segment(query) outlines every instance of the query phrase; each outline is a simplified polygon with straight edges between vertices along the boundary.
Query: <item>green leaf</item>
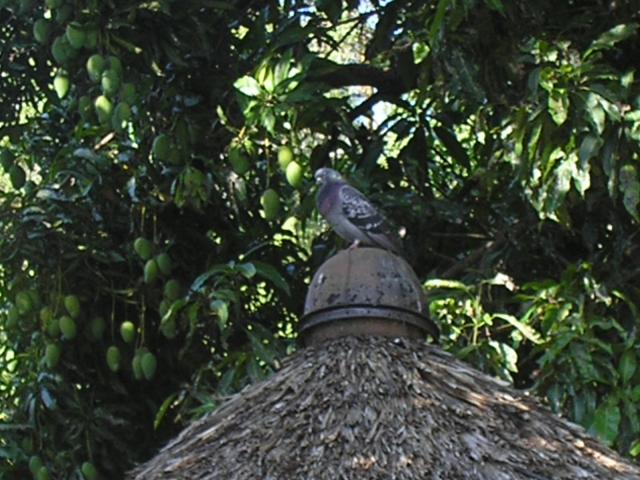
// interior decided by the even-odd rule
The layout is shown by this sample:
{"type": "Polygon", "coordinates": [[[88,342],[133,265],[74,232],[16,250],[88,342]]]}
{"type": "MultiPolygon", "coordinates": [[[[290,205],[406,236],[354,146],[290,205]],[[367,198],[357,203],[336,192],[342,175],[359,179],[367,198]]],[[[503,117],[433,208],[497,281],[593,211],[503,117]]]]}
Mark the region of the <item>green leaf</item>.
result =
{"type": "Polygon", "coordinates": [[[248,279],[251,279],[256,273],[256,268],[254,264],[249,262],[245,263],[242,263],[235,266],[235,269],[248,279]]]}
{"type": "Polygon", "coordinates": [[[629,455],[633,457],[639,456],[640,452],[640,439],[637,439],[631,446],[629,450],[629,455]]]}
{"type": "MultiPolygon", "coordinates": [[[[559,165],[555,168],[554,175],[548,186],[548,196],[545,202],[545,212],[551,214],[558,211],[562,206],[565,197],[571,186],[571,181],[576,170],[577,155],[573,152],[562,159],[559,165]]],[[[559,158],[562,158],[564,152],[558,151],[559,158]]]]}
{"type": "Polygon", "coordinates": [[[157,430],[170,407],[176,397],[177,393],[172,393],[164,400],[157,412],[153,422],[154,428],[157,430]]]}
{"type": "Polygon", "coordinates": [[[469,287],[463,283],[458,281],[442,279],[431,279],[423,282],[423,288],[428,289],[449,289],[460,290],[466,292],[470,291],[469,287]]]}
{"type": "Polygon", "coordinates": [[[217,388],[217,393],[225,395],[231,393],[234,381],[236,376],[236,372],[235,368],[231,368],[225,372],[218,383],[217,388]]]}
{"type": "Polygon", "coordinates": [[[259,83],[252,77],[248,76],[243,76],[234,82],[234,87],[238,90],[245,95],[249,97],[257,97],[261,91],[259,83]]]}
{"type": "Polygon", "coordinates": [[[340,18],[342,11],[342,0],[316,0],[316,6],[319,10],[323,12],[332,23],[336,23],[340,18]]]}
{"type": "Polygon", "coordinates": [[[195,292],[199,292],[210,278],[216,275],[230,270],[230,267],[226,264],[217,264],[212,267],[206,272],[198,276],[192,283],[190,287],[190,291],[195,292]]]}
{"type": "Polygon", "coordinates": [[[263,361],[268,365],[273,367],[275,365],[276,353],[266,345],[262,342],[263,341],[251,332],[252,331],[247,330],[246,332],[250,340],[253,352],[257,355],[259,359],[263,361]]]}
{"type": "Polygon", "coordinates": [[[612,445],[618,436],[621,418],[621,414],[619,406],[611,402],[607,401],[598,408],[595,413],[593,422],[589,429],[589,432],[597,436],[607,444],[612,445]]]}
{"type": "Polygon", "coordinates": [[[602,134],[605,128],[606,116],[605,112],[600,102],[600,96],[595,93],[591,92],[585,97],[581,96],[585,101],[584,110],[586,114],[586,118],[595,130],[598,135],[602,134]]]}
{"type": "Polygon", "coordinates": [[[470,161],[467,153],[453,133],[446,128],[437,126],[438,127],[434,127],[434,132],[445,147],[448,153],[462,166],[466,168],[470,168],[470,161]]]}
{"type": "Polygon", "coordinates": [[[579,151],[579,159],[581,164],[589,162],[590,159],[596,156],[603,144],[603,140],[598,136],[591,134],[587,134],[583,139],[580,146],[579,151]]]}
{"type": "Polygon", "coordinates": [[[503,6],[502,0],[485,0],[485,2],[490,8],[499,12],[500,14],[505,15],[504,4],[503,6]]]}
{"type": "Polygon", "coordinates": [[[640,201],[640,183],[638,179],[637,171],[635,165],[627,164],[620,167],[619,178],[619,185],[620,189],[623,193],[623,203],[627,211],[636,221],[640,221],[640,216],[638,210],[638,204],[640,201]]]}
{"type": "Polygon", "coordinates": [[[218,318],[218,323],[221,330],[222,331],[226,330],[227,323],[229,315],[227,303],[222,300],[215,300],[211,302],[210,307],[214,312],[218,318]]]}
{"type": "Polygon", "coordinates": [[[624,120],[627,121],[636,122],[640,121],[640,110],[633,110],[624,114],[624,120]]]}
{"type": "Polygon", "coordinates": [[[605,32],[596,39],[585,53],[583,58],[586,58],[596,51],[610,48],[617,43],[626,39],[636,34],[639,25],[635,23],[630,23],[628,24],[621,24],[616,26],[605,32]]]}
{"type": "Polygon", "coordinates": [[[559,383],[555,383],[550,386],[546,393],[546,396],[551,408],[554,412],[558,412],[562,406],[565,389],[563,385],[559,383]]]}
{"type": "Polygon", "coordinates": [[[640,418],[638,414],[638,408],[637,404],[633,402],[626,398],[623,398],[623,414],[625,418],[630,430],[634,432],[640,432],[640,418]]]}
{"type": "Polygon", "coordinates": [[[439,0],[433,20],[429,29],[429,38],[432,45],[437,43],[437,37],[440,32],[442,26],[446,11],[450,4],[452,0],[439,0]]]}
{"type": "Polygon", "coordinates": [[[221,105],[216,106],[216,112],[218,117],[220,121],[224,126],[228,126],[229,124],[229,120],[221,105]]]}
{"type": "Polygon", "coordinates": [[[508,371],[513,372],[518,372],[517,364],[518,356],[516,351],[512,347],[508,345],[503,342],[499,342],[492,340],[489,341],[489,345],[496,350],[496,351],[500,356],[504,364],[508,371]]]}
{"type": "Polygon", "coordinates": [[[594,391],[589,389],[583,389],[574,396],[572,408],[573,414],[573,420],[583,426],[587,426],[591,423],[592,414],[595,409],[596,401],[596,395],[594,391]],[[586,425],[585,422],[589,422],[586,425]]]}
{"type": "Polygon", "coordinates": [[[511,315],[498,313],[492,315],[493,318],[501,319],[506,321],[522,333],[522,335],[534,344],[538,344],[542,343],[542,339],[539,333],[533,329],[533,328],[517,319],[517,318],[511,315]]]}
{"type": "Polygon", "coordinates": [[[558,125],[562,125],[568,118],[569,102],[569,98],[566,90],[556,89],[551,91],[548,97],[548,110],[554,122],[558,125]]]}
{"type": "Polygon", "coordinates": [[[256,269],[256,273],[260,276],[270,281],[275,286],[286,293],[287,295],[291,295],[290,289],[288,284],[282,275],[278,272],[276,268],[264,262],[260,261],[254,261],[252,262],[256,269]]]}
{"type": "Polygon", "coordinates": [[[618,366],[618,371],[622,380],[622,383],[626,385],[633,376],[636,370],[637,366],[637,359],[634,350],[628,350],[623,353],[618,366]]]}

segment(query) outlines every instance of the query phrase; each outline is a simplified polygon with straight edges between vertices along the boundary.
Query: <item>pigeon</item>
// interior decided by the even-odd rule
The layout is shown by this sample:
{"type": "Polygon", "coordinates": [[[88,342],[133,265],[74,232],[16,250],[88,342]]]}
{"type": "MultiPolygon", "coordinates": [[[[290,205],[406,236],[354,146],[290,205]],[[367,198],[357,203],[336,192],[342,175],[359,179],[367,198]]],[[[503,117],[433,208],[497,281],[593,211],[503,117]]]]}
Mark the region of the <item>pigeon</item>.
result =
{"type": "Polygon", "coordinates": [[[362,193],[347,183],[338,171],[328,168],[320,168],[314,173],[315,181],[320,187],[317,194],[316,201],[318,210],[340,237],[352,243],[352,248],[362,245],[377,247],[387,250],[397,254],[402,254],[401,240],[383,216],[369,201],[362,193]]]}

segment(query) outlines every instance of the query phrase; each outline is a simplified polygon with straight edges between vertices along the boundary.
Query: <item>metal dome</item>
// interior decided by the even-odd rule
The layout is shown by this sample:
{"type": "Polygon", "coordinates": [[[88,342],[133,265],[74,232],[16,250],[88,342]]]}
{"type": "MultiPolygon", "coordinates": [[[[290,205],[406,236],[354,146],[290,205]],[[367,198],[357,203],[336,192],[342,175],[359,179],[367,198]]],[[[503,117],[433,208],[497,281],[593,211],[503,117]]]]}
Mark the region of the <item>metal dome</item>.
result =
{"type": "Polygon", "coordinates": [[[314,275],[306,297],[304,313],[300,326],[300,332],[305,344],[313,344],[325,339],[349,335],[377,335],[399,337],[423,338],[428,334],[437,339],[439,330],[427,316],[422,286],[414,272],[404,259],[390,252],[376,248],[356,248],[341,251],[323,264],[314,275]]]}

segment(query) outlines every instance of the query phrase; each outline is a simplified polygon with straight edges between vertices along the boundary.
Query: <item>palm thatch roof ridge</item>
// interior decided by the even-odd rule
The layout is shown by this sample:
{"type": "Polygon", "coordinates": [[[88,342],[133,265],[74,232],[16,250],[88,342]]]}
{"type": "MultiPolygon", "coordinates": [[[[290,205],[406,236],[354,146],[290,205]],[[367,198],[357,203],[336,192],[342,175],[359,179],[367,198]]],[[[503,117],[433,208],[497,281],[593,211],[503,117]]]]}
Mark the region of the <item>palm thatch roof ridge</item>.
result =
{"type": "Polygon", "coordinates": [[[233,397],[214,412],[186,428],[153,458],[129,474],[132,479],[304,480],[397,479],[551,480],[608,479],[623,480],[640,479],[640,469],[593,439],[580,427],[554,415],[525,393],[515,390],[459,361],[439,348],[419,341],[378,337],[345,337],[301,350],[287,359],[282,368],[266,381],[251,386],[233,397]]]}

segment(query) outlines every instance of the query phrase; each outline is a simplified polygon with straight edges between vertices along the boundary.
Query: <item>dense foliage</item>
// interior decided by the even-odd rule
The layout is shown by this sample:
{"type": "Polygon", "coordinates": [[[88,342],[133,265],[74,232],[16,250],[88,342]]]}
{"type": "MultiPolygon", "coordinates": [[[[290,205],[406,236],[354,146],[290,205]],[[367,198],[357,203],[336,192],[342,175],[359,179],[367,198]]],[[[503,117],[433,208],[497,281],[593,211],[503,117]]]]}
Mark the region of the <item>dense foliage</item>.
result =
{"type": "Polygon", "coordinates": [[[405,229],[409,260],[425,283],[432,315],[442,327],[444,347],[486,371],[527,388],[625,454],[640,454],[640,373],[637,368],[638,254],[640,105],[638,14],[629,0],[572,2],[479,0],[391,1],[254,1],[0,0],[0,161],[5,172],[0,195],[0,295],[0,478],[97,478],[117,478],[135,462],[143,460],[187,422],[215,408],[225,395],[266,376],[295,345],[294,331],[309,276],[340,244],[314,212],[313,169],[326,164],[341,170],[405,229]]]}

